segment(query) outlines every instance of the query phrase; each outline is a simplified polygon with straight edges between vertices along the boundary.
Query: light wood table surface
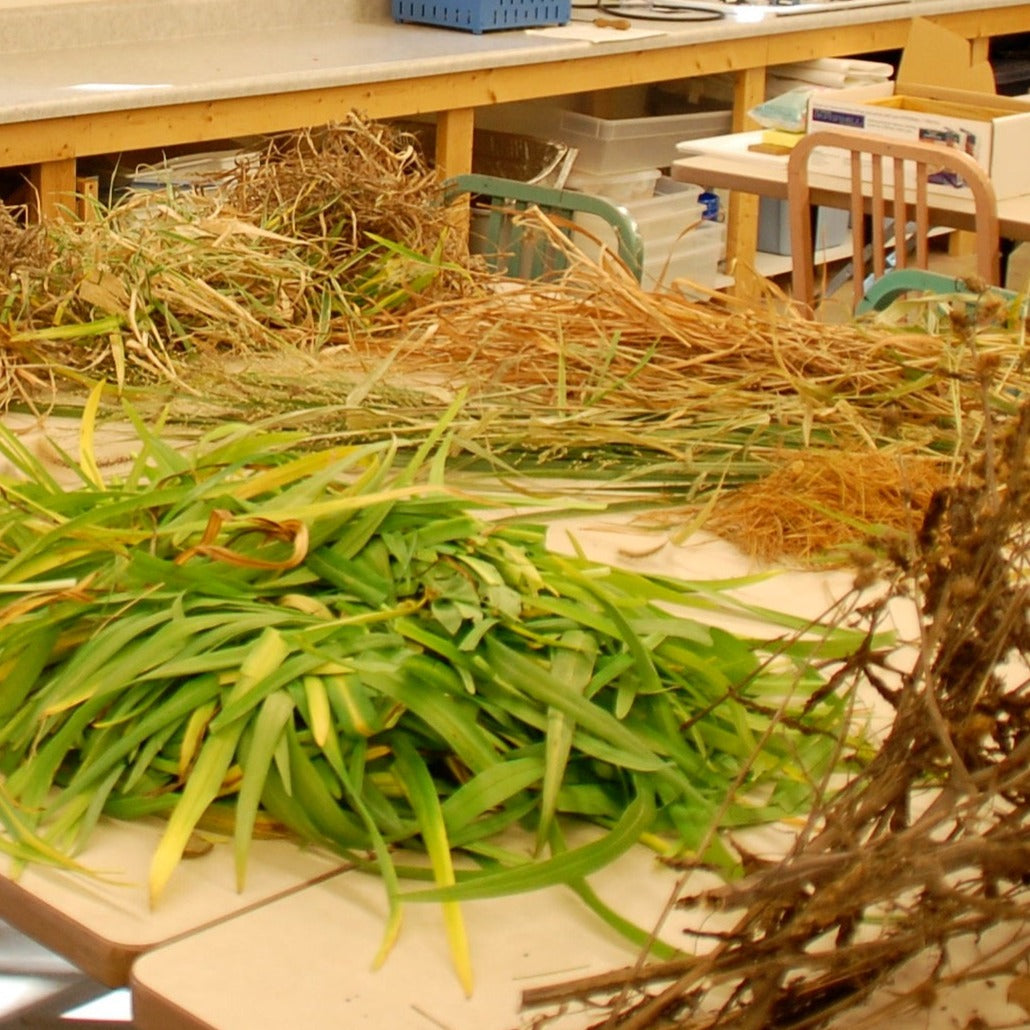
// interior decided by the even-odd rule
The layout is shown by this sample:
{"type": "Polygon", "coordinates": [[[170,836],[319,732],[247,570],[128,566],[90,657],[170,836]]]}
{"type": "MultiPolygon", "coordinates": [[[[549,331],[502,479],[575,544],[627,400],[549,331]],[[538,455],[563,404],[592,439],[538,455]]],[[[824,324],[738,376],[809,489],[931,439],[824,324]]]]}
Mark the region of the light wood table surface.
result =
{"type": "MultiPolygon", "coordinates": [[[[141,956],[132,969],[133,1021],[140,1030],[259,1030],[291,1026],[314,1030],[365,1027],[398,1030],[513,1030],[534,1014],[519,1014],[523,989],[609,971],[635,962],[637,951],[592,914],[568,889],[556,887],[528,894],[462,904],[462,911],[468,932],[475,982],[472,997],[465,997],[450,960],[438,904],[406,904],[400,937],[380,970],[371,966],[381,939],[386,911],[381,883],[375,878],[351,871],[141,956]]],[[[676,873],[659,865],[652,853],[640,846],[591,879],[606,902],[650,930],[675,888],[676,873]]],[[[683,915],[674,914],[662,936],[671,943],[683,946],[683,915]]]]}
{"type": "Polygon", "coordinates": [[[125,986],[134,959],[149,949],[288,894],[338,872],[345,866],[341,858],[283,840],[254,841],[245,890],[236,893],[232,845],[219,843],[206,854],[184,860],[172,878],[159,904],[151,910],[147,897],[147,878],[150,859],[163,825],[159,822],[125,823],[105,821],[77,862],[98,874],[96,878],[33,864],[13,878],[7,866],[0,878],[0,917],[34,940],[67,959],[90,977],[110,987],[125,986]]]}
{"type": "MultiPolygon", "coordinates": [[[[761,131],[752,131],[683,144],[693,152],[673,162],[670,175],[676,180],[731,190],[754,198],[763,197],[784,200],[788,197],[786,156],[750,153],[747,148],[760,140],[761,131]]],[[[932,191],[928,195],[931,220],[936,225],[968,231],[976,231],[972,200],[961,195],[932,191]]],[[[1003,240],[1014,242],[1030,241],[1030,194],[998,200],[999,231],[1003,240]]],[[[813,202],[820,205],[847,209],[850,204],[850,193],[846,179],[813,173],[811,177],[813,202]]],[[[753,249],[745,247],[737,251],[738,263],[746,267],[754,267],[755,253],[753,249]]],[[[728,233],[735,227],[728,224],[728,233]]]]}

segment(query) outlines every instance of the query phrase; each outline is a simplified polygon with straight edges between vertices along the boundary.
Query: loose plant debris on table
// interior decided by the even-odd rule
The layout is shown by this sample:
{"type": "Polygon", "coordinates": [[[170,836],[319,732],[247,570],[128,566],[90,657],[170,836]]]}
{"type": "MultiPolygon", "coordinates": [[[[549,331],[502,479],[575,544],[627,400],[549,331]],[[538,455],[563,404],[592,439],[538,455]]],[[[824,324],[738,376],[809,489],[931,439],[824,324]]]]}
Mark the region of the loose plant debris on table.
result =
{"type": "Polygon", "coordinates": [[[881,551],[904,543],[914,523],[925,513],[935,492],[947,484],[948,478],[941,460],[875,451],[864,452],[814,451],[799,450],[779,468],[752,483],[744,483],[719,500],[705,520],[704,528],[736,544],[742,551],[766,563],[790,561],[824,567],[833,564],[858,565],[862,559],[861,548],[874,540],[881,551]]]}
{"type": "Polygon", "coordinates": [[[676,853],[696,849],[731,874],[735,861],[714,832],[721,825],[749,825],[805,810],[819,780],[854,756],[846,725],[850,702],[846,685],[829,686],[820,666],[865,645],[864,633],[782,617],[767,640],[741,637],[689,617],[690,610],[757,614],[712,586],[644,576],[547,551],[540,521],[493,513],[456,491],[444,474],[450,443],[444,421],[411,459],[398,465],[388,443],[296,453],[288,439],[225,426],[190,455],[171,448],[136,419],[143,444],[127,475],[105,482],[92,449],[93,423],[83,425],[78,485],[64,488],[7,432],[1,448],[26,478],[3,483],[0,511],[0,743],[4,847],[17,861],[52,861],[70,867],[102,814],[124,819],[161,815],[168,820],[150,870],[150,896],[157,903],[195,828],[222,808],[233,830],[240,882],[256,821],[269,818],[299,838],[323,843],[382,875],[391,905],[388,945],[405,899],[442,902],[463,983],[470,983],[457,903],[564,882],[637,942],[645,938],[592,897],[582,878],[644,838],[676,853]],[[397,846],[425,850],[436,887],[403,892],[400,879],[427,873],[394,857],[397,846]],[[566,850],[562,825],[570,818],[589,821],[605,831],[591,843],[566,850]],[[499,847],[497,834],[519,825],[535,839],[535,853],[499,847]],[[454,851],[471,858],[478,868],[456,867],[454,851]]]}
{"type": "Polygon", "coordinates": [[[748,305],[720,295],[701,305],[681,291],[646,293],[610,259],[599,266],[579,254],[560,279],[512,285],[465,255],[435,177],[403,132],[354,117],[341,125],[275,138],[260,161],[244,163],[212,192],[132,194],[90,219],[23,228],[0,212],[0,265],[7,287],[0,309],[0,351],[5,359],[2,398],[47,410],[57,386],[107,377],[143,408],[195,426],[273,418],[329,443],[395,438],[413,448],[462,388],[469,398],[454,437],[467,462],[530,473],[618,476],[673,485],[680,496],[698,497],[718,486],[751,481],[778,468],[787,449],[809,448],[900,453],[950,462],[982,435],[982,415],[960,388],[983,359],[996,363],[991,404],[1004,413],[1029,388],[1023,325],[1014,317],[1005,325],[986,299],[975,353],[947,322],[931,333],[885,320],[865,325],[828,326],[789,316],[776,298],[748,305]]]}
{"type": "MultiPolygon", "coordinates": [[[[1018,1026],[1030,1012],[1030,445],[1030,403],[998,424],[987,455],[971,462],[962,480],[937,491],[909,551],[896,550],[893,590],[867,613],[875,625],[893,595],[915,599],[923,619],[914,663],[901,671],[873,650],[859,659],[868,682],[896,709],[893,723],[876,756],[846,787],[816,805],[787,857],[781,862],[752,862],[747,877],[695,896],[685,886],[677,904],[740,913],[726,932],[698,933],[698,954],[662,963],[645,962],[586,980],[527,990],[523,1000],[531,1008],[582,1006],[585,1026],[612,1028],[713,1028],[791,1030],[835,1025],[837,1017],[853,1016],[841,1026],[910,1025],[951,985],[1003,981],[1018,1026]]],[[[543,1010],[532,1025],[546,1028],[554,1016],[543,1010]]],[[[989,1025],[974,1015],[968,1027],[989,1025]]]]}

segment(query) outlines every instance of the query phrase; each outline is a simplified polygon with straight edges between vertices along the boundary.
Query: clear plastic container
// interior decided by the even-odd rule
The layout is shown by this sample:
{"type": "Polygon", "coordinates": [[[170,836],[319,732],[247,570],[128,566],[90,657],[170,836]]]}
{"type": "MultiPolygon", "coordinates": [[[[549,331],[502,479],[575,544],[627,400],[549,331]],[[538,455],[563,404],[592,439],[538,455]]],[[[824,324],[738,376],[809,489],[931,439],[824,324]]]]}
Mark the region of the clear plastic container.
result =
{"type": "Polygon", "coordinates": [[[634,219],[639,234],[646,245],[649,240],[668,236],[671,231],[679,232],[700,221],[702,208],[696,201],[696,189],[663,175],[657,182],[653,195],[645,199],[630,201],[624,205],[634,219]]]}
{"type": "Polygon", "coordinates": [[[709,289],[715,287],[718,277],[718,266],[725,249],[725,226],[719,223],[705,221],[684,233],[668,236],[645,243],[642,284],[645,289],[654,290],[671,287],[675,280],[684,280],[709,289]]]}
{"type": "Polygon", "coordinates": [[[626,172],[602,174],[583,171],[579,166],[578,161],[570,173],[566,182],[568,188],[603,197],[618,204],[627,204],[653,196],[657,182],[662,177],[659,168],[638,169],[626,172]]]}
{"type": "Polygon", "coordinates": [[[562,111],[556,133],[561,141],[578,148],[575,171],[597,174],[610,174],[648,167],[666,167],[680,155],[675,146],[681,141],[725,134],[732,130],[731,110],[706,110],[677,114],[615,119],[605,119],[569,110],[562,111]]]}

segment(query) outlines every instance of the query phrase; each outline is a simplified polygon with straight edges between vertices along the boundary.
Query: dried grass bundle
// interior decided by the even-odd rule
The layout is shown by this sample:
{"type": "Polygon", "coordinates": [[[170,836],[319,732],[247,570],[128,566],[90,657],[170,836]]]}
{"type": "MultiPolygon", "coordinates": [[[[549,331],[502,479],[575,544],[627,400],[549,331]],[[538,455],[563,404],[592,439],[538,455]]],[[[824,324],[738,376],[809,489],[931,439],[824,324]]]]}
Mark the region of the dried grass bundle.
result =
{"type": "MultiPolygon", "coordinates": [[[[366,248],[369,235],[399,242],[416,252],[430,254],[446,231],[446,211],[438,202],[438,179],[422,158],[416,138],[388,124],[370,122],[353,113],[343,122],[315,130],[295,132],[271,137],[262,161],[245,164],[225,185],[226,199],[241,216],[292,238],[317,242],[327,262],[366,248]]],[[[456,239],[451,241],[451,258],[460,256],[456,239]]]]}
{"type": "MultiPolygon", "coordinates": [[[[627,276],[580,258],[559,281],[521,283],[517,292],[499,291],[487,280],[478,291],[411,308],[392,324],[353,342],[354,350],[382,354],[390,347],[394,369],[411,375],[431,373],[446,381],[460,380],[481,395],[507,388],[520,388],[522,402],[557,408],[587,405],[602,400],[607,405],[664,412],[685,407],[739,409],[746,402],[775,405],[775,397],[798,397],[814,418],[833,409],[836,422],[849,415],[841,399],[858,399],[907,432],[953,413],[952,381],[958,376],[970,376],[969,349],[955,333],[936,335],[873,325],[825,325],[784,314],[781,303],[744,303],[719,295],[702,304],[683,292],[647,293],[627,276]]],[[[1006,389],[1028,386],[1021,329],[977,340],[981,355],[988,351],[1007,375],[1006,389]]]]}
{"type": "Polygon", "coordinates": [[[1023,329],[979,328],[974,347],[954,324],[934,334],[889,325],[824,325],[797,318],[775,291],[749,305],[717,294],[703,305],[682,292],[647,293],[611,258],[595,264],[573,249],[554,223],[535,212],[526,213],[569,259],[565,272],[545,282],[510,283],[472,262],[449,262],[453,239],[435,180],[404,133],[354,117],[341,125],[276,138],[258,163],[243,163],[216,194],[159,193],[133,196],[91,222],[53,224],[41,235],[16,226],[7,249],[41,256],[10,288],[0,321],[1,400],[50,396],[54,377],[114,379],[119,386],[156,383],[155,404],[172,403],[172,418],[188,422],[273,419],[321,438],[419,440],[462,391],[467,399],[455,425],[456,447],[475,457],[553,472],[675,481],[689,500],[715,487],[750,481],[775,469],[788,449],[951,456],[983,439],[983,413],[974,384],[980,362],[992,365],[990,403],[1003,412],[1030,389],[1023,329]]]}
{"type": "Polygon", "coordinates": [[[449,272],[443,253],[449,238],[436,184],[411,145],[353,115],[344,125],[277,138],[257,163],[244,162],[213,191],[135,192],[86,221],[59,220],[44,227],[24,227],[7,220],[0,230],[0,258],[7,264],[21,256],[21,274],[2,304],[9,364],[38,372],[45,368],[108,375],[123,384],[131,379],[184,383],[178,364],[192,354],[323,346],[329,334],[346,339],[358,324],[406,304],[449,272]]]}
{"type": "Polygon", "coordinates": [[[784,464],[767,476],[721,496],[704,522],[705,528],[735,544],[740,550],[764,561],[817,561],[821,565],[855,561],[857,546],[871,541],[879,547],[895,545],[909,537],[924,515],[935,492],[945,486],[949,478],[943,463],[932,458],[876,452],[802,451],[794,457],[784,456],[784,464]]]}

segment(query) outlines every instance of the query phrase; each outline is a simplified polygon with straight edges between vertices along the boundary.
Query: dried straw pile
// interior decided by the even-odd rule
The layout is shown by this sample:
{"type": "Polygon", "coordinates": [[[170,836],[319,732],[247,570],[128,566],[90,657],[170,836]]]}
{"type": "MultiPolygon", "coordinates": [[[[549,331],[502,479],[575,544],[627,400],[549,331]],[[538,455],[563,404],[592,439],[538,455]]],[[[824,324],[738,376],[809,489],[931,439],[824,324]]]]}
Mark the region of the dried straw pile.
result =
{"type": "MultiPolygon", "coordinates": [[[[318,130],[285,134],[271,139],[262,161],[245,164],[225,182],[224,201],[241,217],[289,237],[313,243],[325,265],[348,262],[353,254],[363,250],[372,236],[400,242],[417,254],[429,254],[437,247],[445,225],[445,212],[437,202],[437,179],[424,162],[415,139],[385,124],[367,122],[353,115],[346,122],[318,130]]],[[[460,256],[455,240],[451,257],[460,256]]]]}
{"type": "Polygon", "coordinates": [[[784,464],[763,478],[743,485],[720,500],[704,523],[706,529],[735,543],[741,550],[765,562],[788,560],[826,563],[836,560],[853,561],[856,542],[872,538],[893,545],[908,538],[922,519],[936,491],[944,487],[948,479],[940,460],[908,455],[892,455],[881,452],[845,452],[830,450],[800,452],[795,456],[784,456],[784,464]]]}
{"type": "Polygon", "coordinates": [[[105,375],[121,384],[151,381],[186,385],[180,364],[194,356],[261,349],[314,348],[348,335],[353,327],[410,302],[445,273],[445,212],[438,202],[433,177],[401,134],[356,118],[317,134],[298,133],[273,140],[256,167],[244,162],[216,191],[135,193],[84,221],[58,220],[40,229],[21,227],[7,216],[0,240],[0,267],[7,272],[2,320],[6,353],[16,355],[0,387],[0,404],[18,397],[35,401],[39,375],[105,375]]]}
{"type": "MultiPolygon", "coordinates": [[[[888,456],[923,477],[935,461],[947,465],[984,438],[978,369],[989,364],[988,398],[1002,412],[1030,390],[1024,327],[945,325],[935,334],[889,324],[826,326],[794,317],[775,295],[750,306],[720,296],[700,305],[681,292],[646,293],[610,259],[601,267],[576,254],[561,278],[509,287],[475,261],[462,260],[435,182],[411,137],[354,116],[342,125],[275,138],[257,164],[242,164],[214,193],[133,195],[91,221],[55,223],[42,232],[5,221],[0,238],[0,263],[9,283],[0,314],[0,406],[18,400],[40,407],[50,401],[55,384],[104,377],[185,425],[265,420],[299,429],[317,443],[395,438],[415,445],[460,396],[464,399],[454,427],[456,453],[493,467],[671,485],[675,498],[690,500],[770,474],[799,450],[888,456]]],[[[569,250],[559,231],[544,219],[541,229],[569,250]]],[[[801,503],[810,513],[829,497],[815,496],[801,503]]],[[[813,537],[798,554],[831,542],[813,537]]],[[[853,509],[855,498],[839,495],[840,507],[853,509]]]]}

